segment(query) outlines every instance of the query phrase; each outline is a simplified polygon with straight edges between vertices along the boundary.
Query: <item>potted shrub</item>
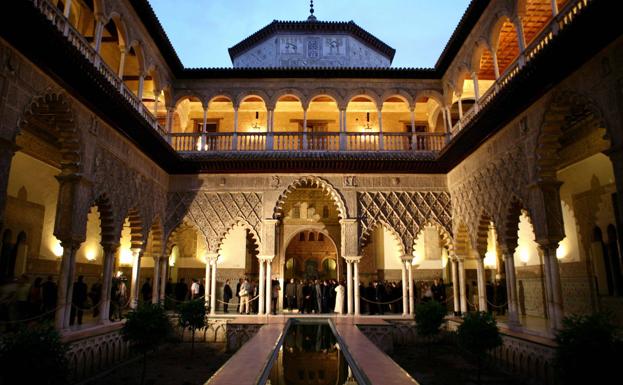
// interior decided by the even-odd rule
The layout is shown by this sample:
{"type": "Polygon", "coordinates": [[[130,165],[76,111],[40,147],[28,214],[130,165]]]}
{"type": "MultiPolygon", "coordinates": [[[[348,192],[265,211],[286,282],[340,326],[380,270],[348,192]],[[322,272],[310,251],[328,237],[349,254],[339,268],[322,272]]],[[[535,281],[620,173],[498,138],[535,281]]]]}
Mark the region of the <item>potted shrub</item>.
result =
{"type": "Polygon", "coordinates": [[[62,343],[58,332],[48,323],[24,326],[16,332],[4,334],[0,340],[0,384],[25,384],[62,385],[68,383],[68,362],[66,357],[67,349],[66,344],[62,343]]]}
{"type": "Polygon", "coordinates": [[[179,304],[177,310],[179,318],[179,325],[184,329],[188,329],[191,333],[191,354],[194,353],[194,349],[195,333],[197,329],[203,329],[206,325],[206,309],[203,300],[193,300],[185,302],[179,304]]]}
{"type": "Polygon", "coordinates": [[[131,348],[143,356],[143,364],[140,385],[144,384],[146,369],[147,355],[150,351],[154,351],[158,346],[165,342],[171,331],[171,325],[163,307],[158,304],[145,303],[140,305],[134,310],[127,314],[127,318],[122,330],[122,334],[125,340],[131,342],[131,348]]]}
{"type": "Polygon", "coordinates": [[[621,357],[623,357],[623,343],[617,336],[617,330],[610,316],[602,313],[598,313],[586,316],[574,315],[567,317],[563,320],[563,328],[557,333],[556,338],[558,345],[556,363],[561,381],[564,384],[609,382],[619,376],[621,357]]]}
{"type": "Polygon", "coordinates": [[[446,308],[438,302],[434,301],[427,302],[424,302],[417,305],[415,310],[416,322],[416,329],[419,337],[421,337],[427,341],[428,349],[428,353],[430,356],[430,342],[439,334],[441,326],[443,323],[446,313],[446,308]]]}
{"type": "Polygon", "coordinates": [[[495,320],[492,314],[484,312],[473,312],[465,314],[462,324],[458,327],[457,336],[459,347],[473,355],[477,361],[477,382],[480,383],[482,364],[488,351],[502,345],[502,340],[495,320]]]}

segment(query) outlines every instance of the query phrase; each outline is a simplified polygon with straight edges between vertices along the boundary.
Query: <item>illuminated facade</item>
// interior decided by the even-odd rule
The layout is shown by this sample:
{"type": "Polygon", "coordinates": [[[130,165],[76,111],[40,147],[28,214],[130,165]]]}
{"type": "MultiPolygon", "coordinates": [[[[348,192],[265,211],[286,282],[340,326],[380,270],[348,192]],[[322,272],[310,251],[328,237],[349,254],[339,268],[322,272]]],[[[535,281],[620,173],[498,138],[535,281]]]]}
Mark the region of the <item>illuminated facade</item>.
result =
{"type": "MultiPolygon", "coordinates": [[[[56,327],[67,331],[72,281],[80,273],[91,283],[102,276],[105,300],[112,275],[128,276],[134,307],[144,278],[153,278],[153,299],[163,300],[166,278],[204,278],[214,313],[225,280],[248,276],[259,282],[259,314],[270,308],[272,297],[265,295],[265,281],[316,272],[347,281],[348,315],[360,315],[359,299],[353,283],[378,279],[402,282],[404,316],[412,315],[415,296],[413,282],[441,277],[454,284],[449,308],[457,312],[490,307],[485,294],[487,281],[503,280],[508,288],[508,315],[499,320],[517,331],[551,337],[566,314],[622,309],[621,228],[623,221],[623,160],[621,23],[614,19],[613,2],[605,0],[473,0],[433,69],[395,69],[390,66],[394,50],[355,24],[325,24],[319,21],[276,22],[230,49],[234,69],[185,69],[146,0],[33,0],[7,3],[0,28],[0,173],[0,228],[11,265],[4,275],[56,276],[60,284],[56,327]],[[31,33],[23,34],[7,18],[32,21],[31,33]],[[324,255],[304,257],[314,247],[324,255]],[[312,23],[317,31],[304,30],[312,23]]],[[[96,323],[107,323],[107,300],[96,323]]]]}

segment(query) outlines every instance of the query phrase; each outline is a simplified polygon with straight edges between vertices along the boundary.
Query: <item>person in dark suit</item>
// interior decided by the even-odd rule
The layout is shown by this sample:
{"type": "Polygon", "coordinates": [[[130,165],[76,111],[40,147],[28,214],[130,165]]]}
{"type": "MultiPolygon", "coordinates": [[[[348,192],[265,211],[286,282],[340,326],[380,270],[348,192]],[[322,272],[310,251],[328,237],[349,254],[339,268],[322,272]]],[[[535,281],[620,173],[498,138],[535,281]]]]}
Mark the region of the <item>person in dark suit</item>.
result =
{"type": "Polygon", "coordinates": [[[231,299],[232,299],[233,295],[232,289],[231,288],[229,284],[230,280],[226,280],[223,291],[223,299],[224,303],[223,307],[225,313],[228,313],[228,304],[231,299]]]}
{"type": "Polygon", "coordinates": [[[238,305],[237,312],[239,312],[241,311],[241,307],[240,290],[243,280],[244,279],[240,278],[237,284],[236,289],[236,296],[238,299],[238,305]]]}
{"type": "Polygon", "coordinates": [[[83,282],[84,278],[81,274],[78,278],[77,282],[74,283],[73,288],[72,301],[72,305],[70,313],[70,325],[74,325],[77,316],[77,321],[78,325],[82,325],[83,314],[83,310],[85,303],[87,299],[87,285],[83,282]]]}
{"type": "Polygon", "coordinates": [[[291,311],[296,307],[296,295],[297,289],[296,284],[294,278],[292,278],[289,283],[286,284],[286,290],[285,294],[286,296],[288,309],[291,311]]]}

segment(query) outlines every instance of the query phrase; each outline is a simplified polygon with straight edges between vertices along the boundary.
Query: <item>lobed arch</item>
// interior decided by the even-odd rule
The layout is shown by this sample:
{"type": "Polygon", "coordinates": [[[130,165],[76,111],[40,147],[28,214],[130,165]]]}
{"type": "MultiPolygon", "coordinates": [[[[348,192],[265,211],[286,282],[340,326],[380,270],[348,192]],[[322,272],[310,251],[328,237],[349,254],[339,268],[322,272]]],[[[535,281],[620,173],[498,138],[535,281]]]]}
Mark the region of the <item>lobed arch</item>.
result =
{"type": "Polygon", "coordinates": [[[111,202],[108,196],[105,193],[95,198],[90,208],[94,206],[98,209],[100,216],[101,240],[101,245],[115,245],[119,244],[120,234],[120,228],[117,232],[117,226],[115,226],[116,220],[111,202]]]}
{"type": "Polygon", "coordinates": [[[48,133],[54,138],[61,155],[61,168],[62,172],[77,173],[81,171],[83,167],[82,156],[82,145],[81,134],[77,126],[74,112],[66,96],[61,93],[46,93],[46,94],[34,97],[31,102],[27,105],[22,116],[18,121],[18,133],[25,130],[30,131],[36,134],[39,129],[44,128],[49,128],[48,133]]]}
{"type": "MultiPolygon", "coordinates": [[[[435,227],[439,235],[444,247],[448,250],[448,254],[451,255],[454,253],[455,248],[454,243],[455,243],[452,234],[443,226],[439,222],[435,220],[429,219],[424,225],[423,227],[430,226],[435,227]]],[[[417,234],[416,237],[417,239],[417,234]]]]}
{"type": "Polygon", "coordinates": [[[604,139],[609,142],[609,147],[612,146],[611,138],[613,138],[611,128],[606,122],[600,109],[591,99],[577,92],[571,91],[562,91],[553,97],[551,102],[544,113],[542,122],[538,131],[535,150],[535,179],[555,180],[559,162],[560,161],[558,152],[561,147],[560,140],[564,133],[563,129],[567,126],[574,117],[590,114],[593,119],[595,119],[599,130],[602,130],[604,139]]]}
{"type": "Polygon", "coordinates": [[[405,241],[395,229],[394,227],[390,225],[387,221],[381,219],[377,219],[369,226],[363,231],[360,237],[360,248],[363,249],[368,243],[370,237],[375,230],[380,227],[387,229],[391,233],[392,237],[398,244],[400,248],[400,255],[407,255],[405,245],[405,241]]]}
{"type": "Polygon", "coordinates": [[[455,231],[455,255],[460,258],[467,259],[469,256],[472,242],[471,241],[468,228],[464,222],[459,222],[455,231]]]}
{"type": "Polygon", "coordinates": [[[177,243],[177,236],[181,231],[189,229],[189,228],[194,230],[199,238],[204,242],[208,250],[210,250],[210,243],[204,233],[200,229],[198,225],[191,219],[185,216],[168,234],[163,234],[163,240],[165,240],[165,245],[164,249],[166,258],[170,257],[173,248],[177,243]]]}
{"type": "MultiPolygon", "coordinates": [[[[237,227],[241,227],[247,230],[254,242],[255,249],[258,253],[261,249],[261,240],[258,234],[254,228],[244,219],[239,217],[232,220],[228,225],[223,233],[219,235],[218,241],[216,243],[216,250],[221,251],[223,243],[232,231],[237,227]]],[[[208,247],[209,251],[213,248],[208,247]]]]}
{"type": "Polygon", "coordinates": [[[155,220],[152,222],[152,226],[149,230],[148,234],[150,234],[152,243],[149,245],[147,245],[152,253],[152,255],[158,256],[162,254],[165,245],[164,242],[164,233],[162,223],[159,216],[156,216],[155,220]]]}
{"type": "MultiPolygon", "coordinates": [[[[498,237],[502,239],[501,245],[504,251],[508,253],[513,253],[518,246],[518,233],[520,218],[522,212],[527,212],[526,206],[524,205],[522,201],[515,196],[513,196],[510,201],[505,210],[504,218],[504,222],[501,228],[501,233],[498,233],[498,237]]],[[[527,218],[531,218],[529,214],[527,218]]]]}
{"type": "Polygon", "coordinates": [[[282,218],[284,205],[289,195],[294,191],[300,187],[314,187],[322,189],[325,192],[332,198],[337,208],[339,218],[344,219],[349,218],[346,204],[344,199],[339,191],[327,181],[319,177],[313,176],[304,176],[295,180],[281,193],[276,202],[273,212],[273,219],[278,219],[282,218]]]}
{"type": "Polygon", "coordinates": [[[494,223],[492,216],[488,215],[487,213],[483,212],[480,216],[476,225],[476,237],[475,248],[480,258],[484,258],[488,248],[488,241],[489,229],[492,223],[494,223]]]}
{"type": "Polygon", "coordinates": [[[145,245],[146,241],[144,231],[144,225],[142,216],[137,208],[130,208],[127,213],[124,217],[124,223],[127,218],[129,222],[130,232],[130,243],[132,249],[142,249],[145,245]]]}

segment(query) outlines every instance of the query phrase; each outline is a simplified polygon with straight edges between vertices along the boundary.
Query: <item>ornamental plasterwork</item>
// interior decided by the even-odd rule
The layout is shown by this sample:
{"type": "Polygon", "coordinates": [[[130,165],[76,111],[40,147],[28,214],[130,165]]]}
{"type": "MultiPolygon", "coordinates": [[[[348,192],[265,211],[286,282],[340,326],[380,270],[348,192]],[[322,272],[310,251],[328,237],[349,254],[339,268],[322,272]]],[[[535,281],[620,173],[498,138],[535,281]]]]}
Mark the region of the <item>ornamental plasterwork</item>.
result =
{"type": "Polygon", "coordinates": [[[223,192],[219,193],[197,192],[176,192],[168,194],[167,218],[165,228],[166,233],[170,232],[184,220],[191,222],[205,237],[209,252],[216,253],[223,237],[232,226],[242,222],[247,223],[256,234],[261,234],[262,194],[258,193],[239,193],[223,192]]]}
{"type": "Polygon", "coordinates": [[[387,224],[400,238],[408,256],[412,252],[414,241],[422,228],[430,222],[436,222],[450,234],[452,229],[451,204],[450,194],[446,192],[359,192],[358,197],[358,203],[361,227],[361,244],[365,243],[367,238],[379,223],[387,224]]]}
{"type": "Polygon", "coordinates": [[[516,147],[499,158],[493,161],[489,158],[486,166],[468,175],[463,175],[460,182],[450,186],[450,190],[452,198],[453,217],[456,227],[462,222],[469,228],[473,237],[483,214],[490,215],[499,234],[506,229],[508,220],[507,215],[514,199],[527,205],[528,168],[527,161],[520,147],[516,147]]]}
{"type": "Polygon", "coordinates": [[[99,148],[95,156],[93,186],[94,199],[105,196],[109,200],[114,213],[115,225],[115,231],[120,231],[129,209],[137,209],[141,216],[145,240],[155,217],[163,217],[165,206],[165,192],[154,182],[135,170],[130,168],[123,162],[107,151],[99,148]]]}

